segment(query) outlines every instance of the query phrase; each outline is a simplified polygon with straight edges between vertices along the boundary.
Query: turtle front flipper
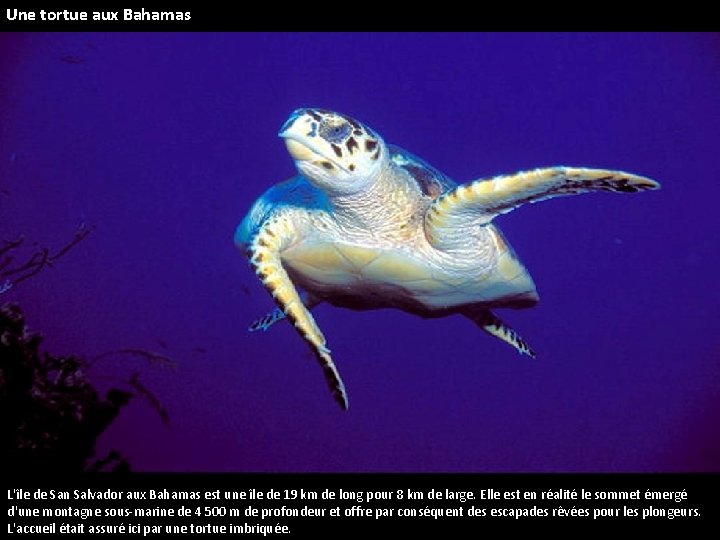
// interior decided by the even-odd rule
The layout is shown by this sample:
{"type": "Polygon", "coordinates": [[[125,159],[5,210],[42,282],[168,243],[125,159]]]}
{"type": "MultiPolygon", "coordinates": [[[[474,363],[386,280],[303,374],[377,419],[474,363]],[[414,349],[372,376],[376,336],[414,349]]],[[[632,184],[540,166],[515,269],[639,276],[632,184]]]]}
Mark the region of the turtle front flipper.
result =
{"type": "MultiPolygon", "coordinates": [[[[253,332],[260,330],[266,331],[275,323],[286,318],[285,314],[281,308],[277,307],[272,310],[262,317],[252,322],[248,328],[248,331],[253,332]]],[[[322,302],[316,297],[308,293],[300,292],[299,295],[303,303],[309,311],[322,302]]]]}
{"type": "Polygon", "coordinates": [[[496,216],[510,211],[526,203],[532,203],[555,197],[598,191],[629,193],[657,189],[661,186],[649,178],[620,171],[563,167],[539,169],[470,182],[456,187],[439,196],[429,207],[425,215],[425,229],[427,237],[431,244],[439,248],[451,246],[464,241],[467,227],[487,224],[496,216]]]}
{"type": "Polygon", "coordinates": [[[466,316],[486,332],[493,336],[498,338],[512,346],[520,353],[535,358],[536,355],[529,345],[518,333],[489,310],[485,309],[469,309],[463,313],[466,316]]]}
{"type": "Polygon", "coordinates": [[[292,227],[280,220],[271,220],[261,227],[247,245],[247,255],[257,275],[273,297],[279,309],[293,324],[304,339],[308,342],[320,363],[327,382],[335,399],[345,411],[348,407],[348,400],[344,385],[326,346],[326,340],[300,296],[282,264],[280,253],[292,240],[292,227]]]}

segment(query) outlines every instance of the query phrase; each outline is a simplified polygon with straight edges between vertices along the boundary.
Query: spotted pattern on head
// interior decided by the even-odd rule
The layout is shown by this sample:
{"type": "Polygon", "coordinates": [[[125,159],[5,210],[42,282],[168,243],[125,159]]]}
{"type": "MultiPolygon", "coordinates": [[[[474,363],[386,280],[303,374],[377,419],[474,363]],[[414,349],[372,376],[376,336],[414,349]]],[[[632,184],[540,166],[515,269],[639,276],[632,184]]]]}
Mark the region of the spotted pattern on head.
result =
{"type": "MultiPolygon", "coordinates": [[[[357,141],[353,137],[349,137],[351,138],[348,138],[345,144],[349,153],[352,154],[355,150],[359,148],[357,141]]],[[[366,147],[367,145],[367,141],[366,141],[366,147]]]]}
{"type": "Polygon", "coordinates": [[[331,190],[351,189],[355,186],[359,187],[363,185],[363,180],[377,175],[385,156],[389,155],[381,138],[371,129],[354,119],[342,114],[316,108],[314,109],[299,109],[293,112],[281,128],[279,135],[285,139],[289,152],[295,160],[300,172],[319,187],[331,190]]]}

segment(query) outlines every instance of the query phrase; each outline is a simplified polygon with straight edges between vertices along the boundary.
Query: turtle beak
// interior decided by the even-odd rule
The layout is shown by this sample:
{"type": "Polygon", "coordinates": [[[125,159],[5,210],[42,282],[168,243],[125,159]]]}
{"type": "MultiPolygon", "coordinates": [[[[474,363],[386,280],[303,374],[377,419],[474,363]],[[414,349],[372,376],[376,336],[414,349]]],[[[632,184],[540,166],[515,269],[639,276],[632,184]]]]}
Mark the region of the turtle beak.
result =
{"type": "Polygon", "coordinates": [[[293,127],[293,126],[300,117],[303,116],[304,110],[302,109],[297,109],[292,113],[284,123],[280,129],[278,136],[282,138],[286,137],[286,135],[293,127]]]}
{"type": "Polygon", "coordinates": [[[293,159],[297,161],[307,161],[319,157],[319,153],[312,149],[310,139],[316,135],[316,130],[312,129],[312,120],[302,109],[298,109],[291,114],[279,131],[278,136],[284,140],[288,151],[293,159]]]}
{"type": "Polygon", "coordinates": [[[319,160],[331,162],[342,171],[349,172],[345,166],[333,155],[327,143],[318,135],[319,125],[316,114],[310,114],[307,109],[298,109],[293,112],[285,122],[277,135],[284,140],[287,149],[292,158],[297,162],[315,161],[319,160]]]}
{"type": "Polygon", "coordinates": [[[319,155],[313,151],[306,145],[292,138],[286,137],[285,136],[284,141],[287,149],[292,158],[297,161],[308,161],[313,159],[317,159],[319,155]]]}

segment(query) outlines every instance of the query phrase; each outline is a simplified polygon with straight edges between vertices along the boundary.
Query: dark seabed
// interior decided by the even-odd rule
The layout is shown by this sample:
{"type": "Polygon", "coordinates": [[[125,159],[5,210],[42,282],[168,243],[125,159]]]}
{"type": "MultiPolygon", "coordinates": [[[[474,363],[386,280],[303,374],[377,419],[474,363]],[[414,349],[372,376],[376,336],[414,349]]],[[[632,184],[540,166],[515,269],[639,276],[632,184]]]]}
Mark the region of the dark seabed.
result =
{"type": "Polygon", "coordinates": [[[20,302],[31,326],[45,334],[44,348],[54,353],[92,356],[115,349],[139,348],[174,357],[175,372],[123,357],[106,360],[92,370],[100,386],[111,375],[136,370],[170,413],[168,428],[146,402],[134,400],[101,439],[98,451],[118,448],[137,470],[206,471],[720,471],[720,288],[716,282],[720,259],[720,37],[716,34],[290,34],[31,33],[0,35],[0,240],[25,235],[27,243],[60,247],[82,221],[98,228],[52,267],[3,294],[0,300],[20,302]],[[326,107],[352,115],[459,181],[542,166],[565,165],[622,169],[661,181],[661,191],[634,195],[592,194],[529,205],[496,220],[533,275],[542,299],[538,308],[500,313],[534,346],[539,358],[528,360],[459,317],[428,321],[395,311],[355,312],[321,306],[315,311],[349,391],[350,411],[344,414],[333,401],[310,351],[286,322],[265,333],[247,334],[247,325],[273,305],[232,242],[234,230],[254,199],[272,184],[293,175],[293,164],[276,132],[291,111],[300,106],[326,107]]]}

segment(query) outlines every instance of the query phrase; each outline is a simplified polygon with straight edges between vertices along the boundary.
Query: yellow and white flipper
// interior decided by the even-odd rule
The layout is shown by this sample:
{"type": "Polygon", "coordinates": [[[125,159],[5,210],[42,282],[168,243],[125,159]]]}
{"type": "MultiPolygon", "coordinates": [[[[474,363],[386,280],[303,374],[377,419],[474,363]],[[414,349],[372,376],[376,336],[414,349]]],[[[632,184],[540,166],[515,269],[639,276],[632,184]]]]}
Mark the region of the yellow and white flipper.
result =
{"type": "MultiPolygon", "coordinates": [[[[280,217],[266,222],[250,240],[247,244],[247,254],[256,274],[270,293],[282,313],[293,325],[310,346],[321,365],[328,385],[335,399],[345,411],[348,407],[348,400],[344,385],[333,361],[329,350],[326,346],[326,340],[308,309],[303,303],[301,298],[282,264],[280,253],[291,241],[293,228],[291,223],[287,223],[280,217]]],[[[271,312],[272,318],[276,317],[271,312]]]]}
{"type": "Polygon", "coordinates": [[[506,213],[526,203],[532,203],[556,197],[598,191],[629,193],[658,189],[660,184],[648,178],[621,171],[565,167],[552,167],[477,180],[457,186],[435,199],[425,214],[425,229],[428,240],[436,247],[442,247],[448,239],[454,244],[458,232],[470,226],[487,224],[499,214],[506,213]]]}

